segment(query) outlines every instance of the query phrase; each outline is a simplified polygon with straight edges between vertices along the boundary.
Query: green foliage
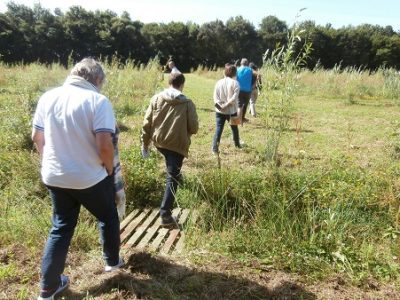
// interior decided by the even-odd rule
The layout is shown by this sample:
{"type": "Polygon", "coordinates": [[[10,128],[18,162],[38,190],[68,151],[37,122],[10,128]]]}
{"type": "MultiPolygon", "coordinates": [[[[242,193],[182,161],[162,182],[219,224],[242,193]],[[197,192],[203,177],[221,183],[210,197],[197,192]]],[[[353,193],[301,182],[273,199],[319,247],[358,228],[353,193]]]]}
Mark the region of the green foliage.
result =
{"type": "Polygon", "coordinates": [[[239,226],[245,223],[249,223],[254,219],[258,210],[256,196],[259,192],[259,180],[261,174],[254,173],[247,176],[240,176],[240,171],[232,171],[228,172],[220,169],[212,169],[193,178],[187,178],[183,187],[186,192],[181,192],[179,200],[184,206],[191,206],[195,208],[200,205],[203,217],[201,223],[205,230],[215,230],[222,231],[233,226],[239,226]]]}
{"type": "MultiPolygon", "coordinates": [[[[234,150],[231,144],[222,144],[220,168],[216,168],[215,158],[210,158],[209,151],[214,122],[212,111],[212,90],[216,80],[222,77],[221,70],[206,71],[186,75],[185,94],[195,101],[200,119],[200,132],[193,137],[190,157],[184,164],[184,180],[177,196],[178,205],[199,211],[200,217],[187,233],[187,243],[196,249],[203,248],[239,259],[260,261],[262,268],[275,268],[289,270],[315,278],[340,274],[360,284],[372,277],[380,281],[399,282],[399,227],[398,222],[400,183],[400,165],[398,159],[398,111],[392,108],[396,101],[391,99],[383,84],[386,76],[393,76],[390,80],[396,81],[396,72],[384,69],[371,73],[358,69],[344,69],[304,71],[290,64],[282,51],[281,57],[263,68],[264,94],[259,100],[260,117],[240,128],[240,135],[249,145],[241,151],[234,150]],[[282,128],[276,162],[281,163],[279,168],[266,162],[266,137],[282,128]],[[272,107],[280,108],[282,98],[290,104],[289,109],[272,111],[272,107]],[[354,94],[355,104],[345,105],[349,94],[354,94]],[[266,123],[267,118],[275,118],[276,123],[266,123]]],[[[38,64],[9,67],[2,64],[0,68],[1,143],[0,156],[0,245],[21,243],[37,254],[42,249],[50,224],[51,205],[47,193],[39,178],[39,158],[27,141],[30,135],[29,123],[39,95],[49,88],[62,83],[68,72],[58,65],[46,66],[38,64]],[[9,127],[18,123],[18,130],[9,127]]],[[[140,155],[140,125],[151,94],[167,83],[161,80],[158,62],[143,66],[115,57],[105,64],[107,80],[103,93],[112,101],[122,129],[120,140],[120,155],[126,187],[128,211],[143,206],[158,207],[165,185],[163,157],[153,150],[149,159],[143,160],[140,155]]],[[[98,234],[93,217],[83,209],[71,248],[77,252],[98,249],[98,234]]],[[[12,275],[12,265],[1,271],[5,277],[12,275]]],[[[296,51],[290,53],[292,59],[297,57],[296,51]]],[[[21,299],[27,290],[21,289],[21,299]]]]}
{"type": "MultiPolygon", "coordinates": [[[[243,57],[248,57],[254,60],[259,61],[259,54],[262,50],[260,42],[259,36],[253,24],[246,20],[241,16],[236,17],[232,17],[226,21],[226,27],[228,38],[228,47],[225,47],[225,51],[230,59],[234,58],[239,59],[243,57]]],[[[216,61],[217,65],[224,65],[223,61],[220,62],[216,61]]],[[[229,59],[225,61],[226,63],[229,59]]]]}
{"type": "Polygon", "coordinates": [[[288,30],[288,27],[286,23],[280,20],[275,16],[268,16],[263,18],[260,25],[259,34],[262,40],[263,49],[269,49],[272,51],[282,45],[287,43],[286,42],[288,30]]]}
{"type": "MultiPolygon", "coordinates": [[[[260,72],[267,81],[267,92],[273,89],[279,89],[279,93],[275,94],[269,93],[267,112],[265,121],[266,125],[269,129],[267,133],[267,138],[265,148],[265,159],[268,161],[273,161],[277,162],[278,158],[278,152],[281,139],[284,132],[287,128],[290,117],[293,110],[293,104],[294,98],[298,90],[298,73],[301,67],[305,65],[306,61],[312,51],[311,43],[305,42],[299,52],[296,52],[297,45],[302,41],[301,36],[304,32],[295,24],[288,33],[288,41],[287,45],[279,47],[271,52],[267,50],[264,55],[264,65],[260,72]]],[[[260,98],[264,97],[264,93],[260,98]]]]}
{"type": "Polygon", "coordinates": [[[150,158],[146,159],[142,159],[140,148],[133,148],[133,147],[128,150],[121,151],[120,158],[123,163],[122,167],[124,171],[124,179],[126,186],[127,201],[130,208],[139,207],[151,206],[155,207],[159,206],[162,195],[164,184],[164,180],[161,176],[160,171],[163,168],[159,168],[157,161],[157,154],[153,152],[150,158]]]}
{"type": "Polygon", "coordinates": [[[399,269],[395,257],[399,254],[397,248],[390,246],[392,237],[396,241],[398,234],[395,228],[396,221],[388,205],[383,204],[380,195],[387,193],[389,186],[387,178],[355,168],[344,161],[332,161],[331,170],[315,170],[315,172],[287,171],[282,170],[268,171],[259,169],[247,173],[245,177],[235,172],[221,172],[216,170],[192,181],[186,185],[183,195],[197,202],[191,206],[197,207],[203,216],[200,222],[204,234],[210,236],[210,230],[214,233],[212,239],[208,238],[203,244],[218,249],[234,256],[238,255],[249,259],[256,257],[260,259],[267,265],[274,263],[283,268],[305,274],[323,275],[328,270],[347,274],[355,281],[365,279],[365,274],[370,274],[383,280],[398,279],[399,269]],[[215,230],[222,231],[221,235],[215,234],[215,230]],[[393,233],[391,239],[386,238],[393,233]]]}
{"type": "Polygon", "coordinates": [[[102,91],[102,93],[106,94],[113,102],[118,119],[137,114],[141,114],[147,108],[147,104],[142,99],[149,99],[161,85],[163,77],[163,75],[160,70],[159,62],[156,60],[150,60],[147,65],[135,65],[134,61],[128,61],[122,63],[114,56],[110,64],[106,64],[107,83],[102,91]]]}
{"type": "Polygon", "coordinates": [[[400,76],[399,72],[393,69],[385,69],[381,68],[380,71],[382,73],[384,80],[383,92],[383,96],[389,98],[387,99],[392,99],[396,100],[400,99],[400,76]]]}
{"type": "Polygon", "coordinates": [[[65,71],[58,66],[51,66],[54,70],[49,77],[48,69],[42,66],[30,65],[32,66],[19,66],[14,68],[10,68],[6,66],[0,66],[0,70],[4,75],[2,89],[0,89],[0,120],[0,130],[4,133],[0,143],[0,147],[8,151],[21,149],[32,149],[32,145],[30,136],[31,132],[31,116],[34,110],[38,96],[46,89],[39,82],[46,82],[48,86],[55,85],[58,79],[56,78],[59,73],[65,71]]]}
{"type": "MultiPolygon", "coordinates": [[[[10,2],[5,13],[0,13],[0,59],[7,63],[34,62],[51,63],[56,62],[68,66],[71,60],[79,60],[87,56],[110,59],[115,56],[122,61],[133,60],[137,62],[146,63],[155,56],[164,64],[172,55],[179,69],[186,72],[200,64],[210,67],[214,66],[223,67],[225,63],[245,57],[259,65],[263,61],[259,53],[263,49],[273,51],[289,42],[287,37],[288,27],[286,23],[271,15],[263,18],[258,29],[247,20],[240,16],[233,16],[224,23],[219,20],[208,22],[200,25],[190,22],[151,23],[145,24],[130,19],[129,14],[124,13],[119,16],[111,10],[90,12],[79,6],[72,6],[64,13],[57,9],[53,13],[39,4],[30,7],[10,2]]],[[[334,29],[329,23],[324,26],[318,26],[312,21],[307,20],[298,25],[306,31],[306,40],[314,45],[314,51],[307,60],[307,67],[312,69],[318,64],[325,68],[334,68],[335,65],[364,67],[372,71],[382,66],[400,68],[400,35],[390,26],[385,27],[366,24],[354,27],[350,26],[334,29]]],[[[301,51],[296,47],[295,52],[301,51]]]]}
{"type": "Polygon", "coordinates": [[[331,70],[317,69],[312,72],[308,71],[303,71],[300,76],[299,89],[299,93],[306,96],[312,94],[331,99],[345,99],[346,104],[359,104],[365,100],[370,103],[374,100],[378,100],[379,105],[383,105],[386,100],[392,100],[393,103],[397,103],[400,95],[400,77],[398,72],[393,69],[388,69],[383,67],[372,73],[362,68],[348,67],[344,68],[340,65],[331,70]]]}

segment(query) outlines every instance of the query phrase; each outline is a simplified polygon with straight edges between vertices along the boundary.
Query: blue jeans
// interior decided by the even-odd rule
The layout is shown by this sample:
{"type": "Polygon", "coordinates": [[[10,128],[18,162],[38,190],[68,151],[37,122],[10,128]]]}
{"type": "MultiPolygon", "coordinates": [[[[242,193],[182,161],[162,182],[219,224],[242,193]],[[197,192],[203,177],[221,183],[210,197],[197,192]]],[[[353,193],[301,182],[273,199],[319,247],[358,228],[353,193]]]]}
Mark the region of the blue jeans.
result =
{"type": "Polygon", "coordinates": [[[43,254],[41,270],[42,275],[41,288],[45,290],[52,289],[59,286],[60,282],[60,275],[63,273],[68,250],[77,222],[81,205],[83,206],[98,219],[103,249],[103,255],[107,264],[111,266],[118,264],[119,260],[120,237],[119,232],[119,221],[115,201],[115,193],[113,177],[109,176],[90,188],[79,190],[54,187],[48,186],[53,206],[52,226],[43,254]]]}
{"type": "MultiPolygon", "coordinates": [[[[216,112],[216,130],[215,134],[213,138],[212,150],[213,152],[217,152],[219,151],[219,147],[220,141],[223,131],[225,122],[227,121],[229,122],[231,116],[237,116],[237,113],[230,115],[226,115],[216,112]]],[[[232,132],[234,143],[236,147],[240,147],[240,143],[238,126],[236,125],[230,125],[232,132]]]]}
{"type": "Polygon", "coordinates": [[[161,148],[157,148],[163,155],[165,159],[167,176],[166,174],[166,185],[164,194],[160,208],[160,216],[164,218],[171,216],[173,206],[179,182],[181,181],[181,170],[183,162],[184,156],[176,152],[161,148]]]}

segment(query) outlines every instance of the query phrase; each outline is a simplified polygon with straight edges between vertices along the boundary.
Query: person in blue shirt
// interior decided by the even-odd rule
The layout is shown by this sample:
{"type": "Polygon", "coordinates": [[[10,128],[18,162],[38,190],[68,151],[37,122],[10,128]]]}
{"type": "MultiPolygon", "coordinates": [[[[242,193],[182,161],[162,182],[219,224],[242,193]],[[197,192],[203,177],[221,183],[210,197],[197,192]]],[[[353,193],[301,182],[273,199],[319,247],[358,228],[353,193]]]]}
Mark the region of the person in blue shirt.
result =
{"type": "Polygon", "coordinates": [[[250,121],[245,117],[246,111],[248,106],[252,91],[252,82],[253,72],[252,68],[249,67],[249,62],[246,58],[242,58],[241,61],[241,65],[237,70],[237,80],[239,83],[240,88],[239,97],[239,106],[241,111],[242,119],[242,123],[250,121]]]}

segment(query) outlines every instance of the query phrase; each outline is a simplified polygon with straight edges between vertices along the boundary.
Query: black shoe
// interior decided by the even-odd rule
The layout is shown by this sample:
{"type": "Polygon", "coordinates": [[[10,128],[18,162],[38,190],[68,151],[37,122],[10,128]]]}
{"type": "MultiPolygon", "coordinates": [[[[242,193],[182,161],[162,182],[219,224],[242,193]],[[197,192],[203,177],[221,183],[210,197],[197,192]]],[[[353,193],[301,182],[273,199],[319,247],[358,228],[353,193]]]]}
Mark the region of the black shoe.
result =
{"type": "Polygon", "coordinates": [[[164,216],[166,217],[161,217],[161,226],[164,227],[178,227],[178,223],[176,218],[172,216],[164,216]]]}

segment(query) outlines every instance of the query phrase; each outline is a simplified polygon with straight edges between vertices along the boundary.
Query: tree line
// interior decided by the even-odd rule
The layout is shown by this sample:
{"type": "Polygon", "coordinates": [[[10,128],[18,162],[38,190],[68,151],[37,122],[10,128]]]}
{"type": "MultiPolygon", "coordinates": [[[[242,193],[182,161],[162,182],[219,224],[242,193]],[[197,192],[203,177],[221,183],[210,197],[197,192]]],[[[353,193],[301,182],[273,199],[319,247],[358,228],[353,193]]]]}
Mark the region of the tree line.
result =
{"type": "MultiPolygon", "coordinates": [[[[180,70],[187,71],[199,65],[210,67],[215,66],[222,66],[227,62],[246,57],[258,64],[262,64],[262,56],[267,49],[272,50],[285,44],[290,27],[283,21],[274,16],[268,16],[263,18],[257,29],[252,23],[240,16],[233,17],[225,22],[217,20],[199,25],[193,22],[147,23],[132,20],[127,12],[118,15],[110,10],[91,12],[79,6],[70,7],[64,14],[60,9],[55,9],[53,13],[36,3],[33,8],[9,2],[5,13],[0,13],[0,60],[6,63],[35,62],[47,63],[58,62],[67,66],[69,60],[77,60],[89,56],[106,59],[114,56],[121,60],[131,59],[144,63],[157,56],[162,64],[172,55],[180,70]]],[[[307,67],[311,68],[318,67],[331,68],[338,64],[342,67],[352,66],[365,68],[373,70],[382,66],[400,69],[400,33],[394,31],[392,27],[366,24],[358,26],[347,26],[335,30],[330,24],[321,26],[312,21],[305,21],[297,24],[304,32],[303,42],[312,43],[313,50],[307,61],[307,67]]]]}

